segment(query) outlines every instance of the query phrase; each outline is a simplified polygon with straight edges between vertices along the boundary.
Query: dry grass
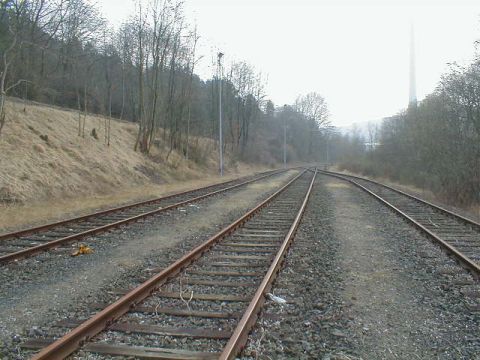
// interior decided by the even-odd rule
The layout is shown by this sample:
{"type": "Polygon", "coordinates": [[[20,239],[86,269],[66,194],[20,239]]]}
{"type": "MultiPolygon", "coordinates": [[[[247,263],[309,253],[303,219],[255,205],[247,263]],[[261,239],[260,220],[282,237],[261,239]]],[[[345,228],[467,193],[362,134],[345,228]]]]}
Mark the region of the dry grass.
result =
{"type": "Polygon", "coordinates": [[[145,185],[130,188],[120,189],[116,192],[106,195],[101,195],[50,200],[34,202],[34,203],[5,206],[0,206],[0,228],[3,232],[35,225],[43,223],[67,218],[87,214],[97,210],[105,209],[165,195],[208,185],[251,173],[251,171],[246,171],[235,174],[228,175],[222,178],[215,176],[209,176],[200,180],[190,180],[181,182],[159,185],[155,184],[145,185]]]}
{"type": "MultiPolygon", "coordinates": [[[[161,144],[148,157],[132,150],[137,129],[135,124],[112,120],[111,129],[111,144],[108,148],[103,141],[104,117],[86,116],[85,138],[77,136],[77,113],[38,105],[27,105],[25,113],[21,103],[7,102],[7,122],[0,137],[0,229],[13,228],[88,212],[97,209],[140,200],[220,181],[216,174],[216,153],[213,148],[213,141],[206,139],[198,139],[199,148],[204,151],[205,161],[200,165],[185,160],[181,154],[173,151],[166,161],[167,148],[161,144]],[[89,134],[95,127],[98,140],[89,134]]],[[[263,170],[261,166],[238,165],[227,170],[227,178],[263,170]]]]}

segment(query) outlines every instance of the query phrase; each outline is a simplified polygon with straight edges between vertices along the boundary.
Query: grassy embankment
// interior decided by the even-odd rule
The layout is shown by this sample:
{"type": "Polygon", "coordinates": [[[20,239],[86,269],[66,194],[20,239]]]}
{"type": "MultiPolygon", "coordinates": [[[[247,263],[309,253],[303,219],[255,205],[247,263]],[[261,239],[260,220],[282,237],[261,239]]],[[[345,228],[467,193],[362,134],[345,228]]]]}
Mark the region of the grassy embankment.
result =
{"type": "Polygon", "coordinates": [[[133,150],[137,128],[135,124],[112,119],[110,147],[104,144],[104,117],[92,115],[86,117],[85,137],[78,136],[78,112],[33,104],[27,105],[25,111],[22,103],[10,100],[7,104],[7,122],[0,137],[0,233],[6,230],[90,212],[96,209],[106,208],[226,180],[265,169],[265,167],[227,161],[226,176],[221,179],[217,174],[217,154],[213,141],[208,139],[193,139],[196,162],[186,161],[182,155],[175,151],[166,159],[168,147],[160,142],[147,157],[133,150]],[[91,134],[95,128],[96,138],[91,134]]]}

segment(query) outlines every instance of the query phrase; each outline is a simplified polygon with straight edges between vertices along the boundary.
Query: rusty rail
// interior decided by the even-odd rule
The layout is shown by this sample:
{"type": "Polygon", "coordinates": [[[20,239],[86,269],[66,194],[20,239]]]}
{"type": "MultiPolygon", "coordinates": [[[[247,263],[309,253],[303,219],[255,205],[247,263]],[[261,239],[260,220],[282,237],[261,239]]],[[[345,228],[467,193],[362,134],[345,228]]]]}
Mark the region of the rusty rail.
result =
{"type": "MultiPolygon", "coordinates": [[[[288,170],[277,170],[255,178],[190,199],[183,201],[154,210],[130,217],[101,226],[78,233],[74,234],[15,252],[0,256],[0,265],[16,260],[22,259],[59,246],[66,243],[77,240],[84,237],[93,235],[104,232],[113,228],[133,222],[143,218],[180,207],[184,205],[217,195],[268,177],[269,177],[288,170]]],[[[79,221],[84,219],[115,212],[138,206],[147,204],[190,193],[195,191],[208,189],[212,187],[228,183],[233,181],[227,181],[227,182],[211,185],[204,187],[175,194],[169,195],[165,197],[107,210],[81,217],[55,223],[27,230],[22,230],[14,235],[24,234],[30,230],[40,229],[39,231],[65,223],[69,221],[79,221]]]]}
{"type": "Polygon", "coordinates": [[[319,172],[329,175],[336,176],[341,176],[348,177],[356,179],[363,181],[369,182],[375,185],[380,186],[404,196],[429,206],[435,209],[459,220],[465,223],[478,229],[480,229],[480,223],[461,215],[451,211],[443,207],[430,202],[426,200],[410,194],[403,191],[382,183],[369,179],[353,175],[345,174],[329,171],[323,170],[319,170],[319,172]]]}
{"type": "MultiPolygon", "coordinates": [[[[89,339],[105,329],[116,320],[155,291],[168,280],[177,274],[207,251],[215,244],[227,235],[234,231],[271,202],[307,171],[304,170],[261,203],[234,222],[166,268],[101,311],[42,350],[32,358],[36,360],[57,359],[62,359],[69,355],[80,347],[89,339]]],[[[275,269],[271,268],[268,273],[270,278],[274,277],[279,268],[281,261],[290,242],[281,247],[282,251],[282,255],[277,255],[275,269]]],[[[295,221],[296,226],[292,227],[289,232],[292,237],[298,225],[301,214],[298,214],[295,221]]],[[[309,196],[313,182],[313,180],[307,193],[309,196]]],[[[306,199],[302,206],[302,214],[305,207],[306,199]]],[[[269,280],[268,284],[272,284],[269,280]]]]}
{"type": "MultiPolygon", "coordinates": [[[[20,230],[2,234],[0,234],[0,241],[6,239],[37,233],[51,228],[57,226],[63,225],[72,222],[82,221],[94,217],[128,209],[136,207],[150,204],[170,199],[171,198],[188,194],[195,191],[206,190],[210,188],[227,184],[235,181],[239,179],[235,179],[213,184],[203,187],[187,190],[157,198],[142,201],[107,209],[81,216],[58,221],[38,226],[20,230]]],[[[256,178],[256,180],[282,172],[290,169],[282,170],[275,170],[266,172],[263,176],[256,178]]]]}
{"type": "Polygon", "coordinates": [[[348,182],[358,187],[375,198],[382,203],[400,215],[435,242],[439,244],[446,252],[454,256],[460,264],[472,272],[475,277],[480,277],[480,266],[469,258],[463,253],[428,229],[410,216],[383,198],[359,183],[349,178],[350,177],[371,182],[377,185],[382,186],[399,194],[404,195],[423,204],[433,207],[439,211],[447,213],[450,216],[456,217],[470,225],[480,228],[480,224],[447,210],[416,197],[385,185],[368,179],[364,179],[360,177],[353,176],[327,171],[319,170],[319,172],[348,182]]]}
{"type": "Polygon", "coordinates": [[[280,270],[288,250],[292,243],[311,194],[317,171],[316,169],[302,204],[293,223],[290,228],[277,254],[274,259],[248,307],[220,356],[219,360],[227,360],[234,359],[238,353],[242,350],[248,339],[249,332],[256,322],[259,312],[265,301],[265,296],[269,291],[280,270]]]}

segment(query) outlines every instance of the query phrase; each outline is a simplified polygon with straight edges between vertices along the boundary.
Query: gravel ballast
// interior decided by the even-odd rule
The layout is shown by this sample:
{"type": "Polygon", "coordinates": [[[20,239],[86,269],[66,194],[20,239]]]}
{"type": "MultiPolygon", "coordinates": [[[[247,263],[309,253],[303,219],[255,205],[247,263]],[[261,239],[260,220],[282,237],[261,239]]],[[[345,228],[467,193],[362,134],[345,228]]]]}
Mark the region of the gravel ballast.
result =
{"type": "Polygon", "coordinates": [[[319,175],[308,207],[285,266],[273,289],[274,293],[289,302],[284,306],[268,300],[264,313],[278,315],[277,320],[260,317],[243,355],[245,359],[478,359],[480,353],[478,300],[478,282],[436,246],[392,212],[360,190],[342,181],[319,175]]]}
{"type": "MultiPolygon", "coordinates": [[[[268,299],[241,359],[479,359],[480,349],[479,284],[476,280],[438,247],[372,197],[346,182],[318,174],[311,198],[284,267],[271,291],[288,302],[282,305],[268,299]]],[[[98,303],[109,303],[179,257],[249,209],[287,180],[285,176],[257,183],[242,189],[195,204],[98,237],[91,244],[96,253],[71,259],[66,253],[51,253],[0,269],[0,359],[23,359],[29,357],[18,346],[26,337],[61,336],[66,329],[53,326],[61,319],[87,319],[99,309],[98,303]]],[[[164,343],[157,344],[157,338],[131,338],[141,345],[176,345],[184,343],[187,348],[202,347],[206,350],[219,348],[218,340],[186,342],[176,337],[167,337],[164,343]]],[[[157,319],[133,313],[132,318],[168,326],[178,323],[178,319],[167,316],[157,319]]],[[[99,359],[104,357],[80,352],[72,357],[80,359],[99,359]]],[[[218,310],[218,302],[203,301],[199,308],[218,310]]],[[[108,336],[123,339],[123,335],[112,332],[108,336]]],[[[209,320],[194,320],[208,327],[209,320]]],[[[156,306],[155,301],[147,301],[145,305],[156,306]]],[[[178,283],[172,283],[172,289],[178,290],[178,283]]],[[[174,305],[177,300],[163,302],[174,305]]]]}
{"type": "Polygon", "coordinates": [[[94,254],[72,257],[65,251],[52,251],[12,264],[0,268],[0,359],[25,359],[18,345],[27,338],[56,334],[55,322],[67,318],[86,319],[98,310],[92,303],[110,303],[120,296],[118,289],[127,289],[137,285],[151,275],[149,270],[166,266],[237,218],[284,184],[297,171],[290,171],[286,174],[278,175],[184,207],[95,237],[81,241],[93,248],[94,254]]]}

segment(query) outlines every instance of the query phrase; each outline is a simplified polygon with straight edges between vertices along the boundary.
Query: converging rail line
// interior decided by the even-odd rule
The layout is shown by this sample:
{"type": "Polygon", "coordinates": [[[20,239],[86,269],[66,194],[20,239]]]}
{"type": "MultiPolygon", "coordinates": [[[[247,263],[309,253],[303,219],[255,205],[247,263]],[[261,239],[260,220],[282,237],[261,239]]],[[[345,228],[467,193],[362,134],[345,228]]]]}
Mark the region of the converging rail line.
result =
{"type": "Polygon", "coordinates": [[[86,237],[108,231],[112,229],[165,211],[170,210],[252,183],[283,172],[288,170],[275,170],[256,175],[215,184],[162,197],[93,213],[86,215],[40,226],[0,235],[0,265],[34,255],[86,237]]]}
{"type": "Polygon", "coordinates": [[[319,170],[320,173],[338,178],[357,186],[383,203],[406,219],[430,238],[441,245],[443,249],[456,258],[460,264],[469,269],[476,278],[480,278],[480,224],[453,212],[402,191],[369,179],[329,171],[319,170]]]}
{"type": "MultiPolygon", "coordinates": [[[[315,181],[316,173],[304,170],[272,195],[234,222],[166,268],[130,291],[86,321],[68,319],[57,324],[60,329],[74,328],[60,338],[32,339],[21,345],[27,349],[43,349],[33,359],[62,359],[75,352],[75,356],[88,357],[87,353],[157,359],[234,359],[246,343],[249,331],[255,323],[266,296],[283,263],[305,210],[315,181]]],[[[62,330],[58,334],[66,333],[62,330]]]]}

